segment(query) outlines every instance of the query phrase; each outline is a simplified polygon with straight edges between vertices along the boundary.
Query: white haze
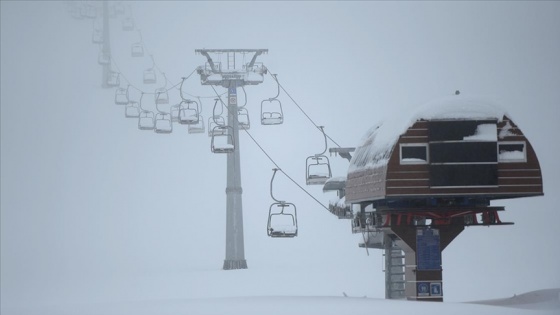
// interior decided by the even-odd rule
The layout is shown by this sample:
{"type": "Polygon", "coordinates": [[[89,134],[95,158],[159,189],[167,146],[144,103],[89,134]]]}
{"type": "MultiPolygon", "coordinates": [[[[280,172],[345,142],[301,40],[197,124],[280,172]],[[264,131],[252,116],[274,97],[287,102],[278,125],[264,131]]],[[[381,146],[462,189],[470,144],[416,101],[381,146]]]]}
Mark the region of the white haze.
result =
{"type": "MultiPolygon", "coordinates": [[[[1,314],[26,314],[26,309],[127,301],[182,300],[196,298],[271,296],[362,296],[384,298],[384,280],[381,251],[359,249],[360,235],[352,235],[349,222],[334,217],[283,176],[277,175],[275,196],[298,205],[299,237],[288,240],[268,239],[265,230],[270,199],[269,186],[273,165],[247,135],[241,134],[241,146],[245,248],[249,270],[221,271],[225,249],[225,156],[211,154],[209,136],[188,134],[184,126],[175,125],[173,134],[163,135],[138,130],[136,120],[125,119],[123,106],[114,105],[114,91],[101,89],[101,68],[97,64],[98,47],[91,43],[92,21],[71,19],[63,2],[35,1],[1,1],[1,314]]],[[[270,53],[259,57],[298,103],[340,146],[356,146],[369,127],[398,114],[407,119],[420,105],[460,90],[462,95],[486,96],[504,107],[532,143],[542,166],[545,196],[494,202],[507,208],[500,219],[515,222],[515,226],[467,228],[443,253],[444,299],[449,303],[505,297],[533,290],[560,287],[560,238],[558,200],[560,193],[559,141],[560,75],[560,2],[493,2],[243,1],[181,1],[161,2],[130,2],[146,46],[174,84],[206,61],[193,50],[203,48],[266,48],[270,53]]],[[[246,87],[252,126],[250,132],[280,167],[303,185],[306,157],[323,151],[322,136],[284,93],[280,94],[286,122],[278,126],[261,126],[258,121],[260,102],[276,94],[276,85],[269,75],[261,85],[246,87]]],[[[124,33],[113,20],[111,36],[114,60],[133,84],[141,86],[141,72],[152,64],[148,59],[132,60],[129,45],[138,39],[135,33],[124,33]]],[[[201,86],[195,73],[184,88],[193,95],[212,96],[212,88],[201,86]]],[[[332,156],[334,176],[345,176],[349,162],[332,156]]],[[[325,205],[334,197],[315,186],[306,188],[325,205]]],[[[204,100],[204,117],[210,114],[211,100],[204,100]]]]}

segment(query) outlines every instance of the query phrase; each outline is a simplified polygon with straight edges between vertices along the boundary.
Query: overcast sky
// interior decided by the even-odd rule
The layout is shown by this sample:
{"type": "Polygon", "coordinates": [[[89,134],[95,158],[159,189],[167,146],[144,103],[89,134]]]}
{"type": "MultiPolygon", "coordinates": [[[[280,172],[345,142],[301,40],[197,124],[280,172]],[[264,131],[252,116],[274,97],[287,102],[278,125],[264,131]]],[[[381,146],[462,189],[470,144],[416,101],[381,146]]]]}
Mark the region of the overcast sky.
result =
{"type": "MultiPolygon", "coordinates": [[[[543,172],[545,196],[494,202],[507,208],[501,220],[515,222],[514,226],[468,228],[444,251],[443,262],[446,299],[457,301],[508,296],[526,291],[560,286],[559,213],[557,204],[560,193],[559,141],[560,71],[560,3],[551,1],[438,2],[340,1],[210,1],[128,2],[148,50],[173,84],[206,61],[193,50],[203,48],[262,48],[270,51],[259,58],[309,116],[341,146],[357,146],[367,129],[381,120],[397,115],[406,119],[420,105],[460,90],[463,95],[484,96],[501,104],[526,135],[536,151],[543,172]]],[[[91,43],[94,21],[72,19],[64,2],[38,1],[1,1],[1,298],[15,305],[58,298],[72,292],[90,293],[84,288],[95,282],[98,288],[110,287],[112,277],[222,269],[225,246],[225,156],[212,154],[208,135],[189,135],[179,124],[170,136],[137,129],[137,121],[125,118],[123,106],[114,105],[114,90],[102,89],[97,45],[91,43]]],[[[298,206],[300,234],[295,240],[268,240],[265,230],[270,197],[268,187],[274,166],[247,135],[241,134],[241,158],[246,256],[249,268],[273,274],[279,270],[320,270],[327,281],[354,288],[356,294],[382,298],[385,294],[380,251],[370,250],[370,256],[356,246],[361,237],[351,234],[349,221],[338,220],[282,176],[278,176],[276,196],[298,206]]],[[[252,135],[284,170],[304,185],[306,157],[323,151],[323,138],[285,93],[280,94],[286,122],[278,126],[261,126],[258,122],[261,101],[275,95],[277,86],[269,75],[261,85],[246,87],[252,135]]],[[[139,39],[137,33],[122,31],[119,18],[111,21],[112,57],[131,84],[150,93],[155,87],[142,85],[141,72],[152,64],[149,58],[130,58],[130,45],[139,39]]],[[[204,98],[215,93],[194,74],[185,84],[185,91],[204,98]]],[[[346,176],[348,161],[332,156],[334,176],[346,176]]],[[[331,197],[317,186],[305,188],[326,205],[331,197]]],[[[336,284],[307,293],[311,295],[340,294],[336,284]]],[[[212,100],[203,98],[203,117],[211,113],[212,100]]],[[[184,297],[195,296],[194,285],[184,297]]]]}

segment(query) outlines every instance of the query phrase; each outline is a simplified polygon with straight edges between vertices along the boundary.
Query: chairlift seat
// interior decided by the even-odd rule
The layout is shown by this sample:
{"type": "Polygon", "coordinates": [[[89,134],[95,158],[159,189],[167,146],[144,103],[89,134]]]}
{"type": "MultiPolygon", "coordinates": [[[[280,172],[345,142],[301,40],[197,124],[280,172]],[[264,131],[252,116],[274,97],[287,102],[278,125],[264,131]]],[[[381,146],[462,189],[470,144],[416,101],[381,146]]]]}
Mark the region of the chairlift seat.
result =
{"type": "Polygon", "coordinates": [[[267,113],[263,113],[263,115],[261,118],[261,124],[264,125],[275,125],[282,124],[283,122],[283,118],[280,113],[273,113],[265,112],[267,113]]]}
{"type": "Polygon", "coordinates": [[[147,69],[146,71],[145,69],[143,76],[143,80],[144,84],[155,84],[156,82],[156,75],[154,70],[152,69],[147,69]]]}
{"type": "Polygon", "coordinates": [[[200,120],[198,111],[196,109],[192,108],[182,108],[179,113],[179,120],[178,120],[180,124],[185,124],[189,125],[193,124],[197,124],[200,120]]]}
{"type": "Polygon", "coordinates": [[[92,43],[96,44],[100,44],[104,42],[103,33],[99,30],[95,29],[92,35],[92,43]]]}
{"type": "Polygon", "coordinates": [[[323,155],[316,155],[306,158],[306,185],[323,185],[326,181],[332,177],[332,174],[329,161],[327,157],[323,155]]]}
{"type": "Polygon", "coordinates": [[[238,111],[238,122],[239,128],[245,130],[249,130],[250,128],[250,121],[247,109],[243,108],[239,108],[238,111]]]}

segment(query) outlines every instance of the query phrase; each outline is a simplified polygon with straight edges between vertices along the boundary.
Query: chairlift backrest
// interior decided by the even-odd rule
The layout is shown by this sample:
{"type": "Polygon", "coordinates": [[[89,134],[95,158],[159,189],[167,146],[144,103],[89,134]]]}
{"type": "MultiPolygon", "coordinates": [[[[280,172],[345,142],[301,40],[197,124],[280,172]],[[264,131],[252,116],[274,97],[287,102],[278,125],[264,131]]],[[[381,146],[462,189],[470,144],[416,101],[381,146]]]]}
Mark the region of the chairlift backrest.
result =
{"type": "Polygon", "coordinates": [[[143,57],[144,55],[144,48],[142,43],[138,42],[139,43],[133,43],[131,46],[131,56],[134,57],[143,57]]]}
{"type": "Polygon", "coordinates": [[[98,29],[94,29],[92,36],[92,43],[98,44],[103,43],[104,39],[103,37],[103,33],[102,31],[98,29]]]}
{"type": "Polygon", "coordinates": [[[180,112],[183,107],[182,103],[180,103],[170,107],[170,113],[172,121],[173,122],[179,122],[179,116],[180,112]]]}
{"type": "Polygon", "coordinates": [[[226,131],[224,130],[226,129],[219,129],[214,127],[221,126],[226,126],[225,119],[223,116],[216,115],[211,117],[210,116],[208,123],[208,135],[211,137],[214,133],[221,134],[226,131]]]}

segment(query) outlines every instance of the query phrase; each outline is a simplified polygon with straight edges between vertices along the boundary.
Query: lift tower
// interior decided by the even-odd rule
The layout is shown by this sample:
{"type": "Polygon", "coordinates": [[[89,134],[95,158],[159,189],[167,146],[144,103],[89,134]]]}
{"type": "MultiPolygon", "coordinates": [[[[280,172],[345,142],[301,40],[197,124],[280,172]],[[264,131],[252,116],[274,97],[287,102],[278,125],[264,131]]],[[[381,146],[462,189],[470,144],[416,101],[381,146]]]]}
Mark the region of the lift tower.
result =
{"type": "Polygon", "coordinates": [[[197,67],[197,73],[201,76],[201,85],[212,85],[221,86],[228,89],[228,133],[232,133],[228,138],[228,144],[233,145],[233,152],[227,153],[226,221],[226,255],[223,266],[223,270],[247,269],[247,263],[244,256],[243,221],[242,210],[242,195],[240,163],[239,129],[238,118],[237,95],[237,88],[247,85],[256,85],[262,83],[267,70],[261,63],[256,63],[256,58],[263,53],[267,53],[268,49],[197,49],[194,53],[199,53],[207,58],[206,65],[197,67]],[[213,60],[211,55],[225,56],[227,63],[223,65],[220,61],[213,60]],[[245,58],[252,55],[250,62],[245,63],[245,58]]]}

